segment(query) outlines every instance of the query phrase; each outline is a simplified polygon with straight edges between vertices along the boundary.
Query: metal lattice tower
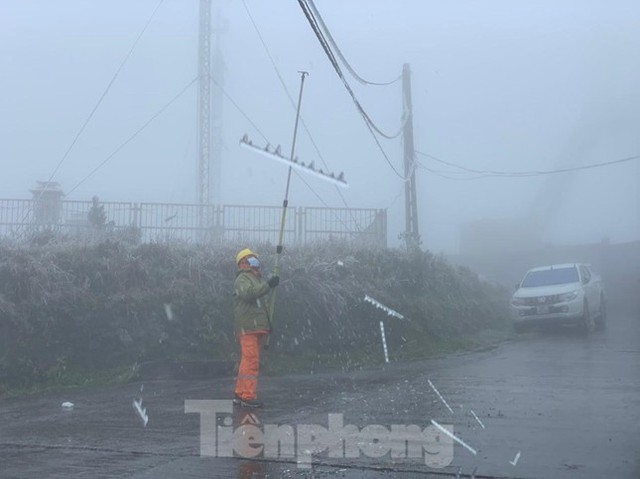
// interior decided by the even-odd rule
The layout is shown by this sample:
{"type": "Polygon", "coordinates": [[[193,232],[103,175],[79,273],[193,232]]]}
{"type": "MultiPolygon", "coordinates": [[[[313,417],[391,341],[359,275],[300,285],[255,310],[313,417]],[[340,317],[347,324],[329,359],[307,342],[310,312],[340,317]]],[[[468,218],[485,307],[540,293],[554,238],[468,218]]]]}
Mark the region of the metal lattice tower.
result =
{"type": "Polygon", "coordinates": [[[197,203],[202,204],[210,204],[210,180],[209,176],[211,144],[211,113],[210,109],[211,101],[211,83],[210,79],[211,73],[211,0],[200,0],[199,21],[199,54],[198,73],[199,77],[198,102],[198,134],[197,141],[198,145],[197,160],[198,169],[197,173],[198,189],[197,203]]]}
{"type": "Polygon", "coordinates": [[[222,32],[226,31],[226,21],[221,17],[219,8],[217,8],[214,15],[214,22],[211,41],[213,55],[212,62],[212,74],[219,88],[214,87],[211,94],[212,100],[211,130],[212,136],[210,168],[211,179],[210,180],[211,189],[210,198],[211,202],[217,205],[221,204],[222,146],[223,97],[221,88],[224,83],[224,60],[221,47],[221,42],[222,32]]]}

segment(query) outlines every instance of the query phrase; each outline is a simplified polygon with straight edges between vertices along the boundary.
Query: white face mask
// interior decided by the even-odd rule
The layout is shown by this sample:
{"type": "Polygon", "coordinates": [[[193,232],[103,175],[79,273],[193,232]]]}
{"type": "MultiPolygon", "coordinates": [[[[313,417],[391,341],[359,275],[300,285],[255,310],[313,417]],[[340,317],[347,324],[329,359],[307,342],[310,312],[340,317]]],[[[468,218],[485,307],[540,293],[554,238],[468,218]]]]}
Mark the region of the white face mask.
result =
{"type": "Polygon", "coordinates": [[[260,263],[257,257],[249,257],[247,260],[248,263],[250,267],[254,268],[258,268],[260,267],[260,263]]]}

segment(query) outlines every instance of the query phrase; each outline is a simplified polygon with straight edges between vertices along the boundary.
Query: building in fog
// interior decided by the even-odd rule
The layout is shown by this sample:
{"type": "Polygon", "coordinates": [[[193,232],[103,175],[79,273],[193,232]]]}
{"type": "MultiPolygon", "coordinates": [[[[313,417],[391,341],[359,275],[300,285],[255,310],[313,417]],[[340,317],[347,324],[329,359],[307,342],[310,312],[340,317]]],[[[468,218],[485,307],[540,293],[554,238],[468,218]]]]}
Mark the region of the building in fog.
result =
{"type": "Polygon", "coordinates": [[[62,214],[62,198],[65,196],[58,182],[38,181],[38,185],[34,188],[30,190],[33,196],[34,203],[33,208],[33,215],[34,223],[40,225],[56,225],[60,223],[62,214]]]}

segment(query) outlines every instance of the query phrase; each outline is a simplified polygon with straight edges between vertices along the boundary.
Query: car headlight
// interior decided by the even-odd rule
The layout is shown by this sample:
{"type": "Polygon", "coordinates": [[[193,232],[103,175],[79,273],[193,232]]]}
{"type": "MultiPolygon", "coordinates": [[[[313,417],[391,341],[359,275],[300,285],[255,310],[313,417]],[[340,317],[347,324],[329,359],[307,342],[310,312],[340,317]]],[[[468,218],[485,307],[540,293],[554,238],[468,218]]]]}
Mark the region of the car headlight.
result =
{"type": "Polygon", "coordinates": [[[579,294],[579,291],[574,291],[572,292],[566,293],[559,295],[560,302],[561,301],[571,301],[577,298],[579,294]]]}
{"type": "Polygon", "coordinates": [[[511,304],[514,306],[524,306],[526,303],[525,299],[523,298],[512,298],[511,304]]]}

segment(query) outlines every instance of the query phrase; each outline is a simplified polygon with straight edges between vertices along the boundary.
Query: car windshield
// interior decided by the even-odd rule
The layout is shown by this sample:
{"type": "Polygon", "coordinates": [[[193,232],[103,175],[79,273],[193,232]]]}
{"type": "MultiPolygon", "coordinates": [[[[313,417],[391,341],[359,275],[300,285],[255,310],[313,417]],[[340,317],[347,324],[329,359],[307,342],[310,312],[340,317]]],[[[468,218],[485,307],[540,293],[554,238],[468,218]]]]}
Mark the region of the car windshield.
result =
{"type": "Polygon", "coordinates": [[[564,268],[560,268],[535,271],[529,272],[524,279],[521,286],[524,287],[532,287],[561,284],[574,283],[579,281],[578,273],[576,267],[566,267],[564,268]]]}

